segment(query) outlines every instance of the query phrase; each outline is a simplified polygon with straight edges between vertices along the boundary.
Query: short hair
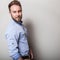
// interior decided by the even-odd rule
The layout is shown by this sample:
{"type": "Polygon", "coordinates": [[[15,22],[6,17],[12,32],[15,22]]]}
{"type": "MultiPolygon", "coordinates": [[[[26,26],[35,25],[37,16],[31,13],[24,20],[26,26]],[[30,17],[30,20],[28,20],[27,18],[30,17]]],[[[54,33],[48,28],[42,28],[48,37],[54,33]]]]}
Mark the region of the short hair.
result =
{"type": "Polygon", "coordinates": [[[22,8],[21,4],[18,0],[14,0],[10,2],[8,6],[9,11],[10,11],[10,7],[13,5],[17,5],[21,7],[22,8]]]}

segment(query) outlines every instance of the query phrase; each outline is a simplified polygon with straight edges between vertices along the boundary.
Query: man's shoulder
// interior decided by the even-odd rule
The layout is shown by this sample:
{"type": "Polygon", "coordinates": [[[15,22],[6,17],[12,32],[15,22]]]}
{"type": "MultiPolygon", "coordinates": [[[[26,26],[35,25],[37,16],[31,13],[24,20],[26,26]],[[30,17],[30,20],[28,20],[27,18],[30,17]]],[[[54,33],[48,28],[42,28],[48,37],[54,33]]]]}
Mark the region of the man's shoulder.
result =
{"type": "Polygon", "coordinates": [[[15,32],[16,30],[15,25],[12,24],[10,22],[6,28],[6,33],[15,32]]]}

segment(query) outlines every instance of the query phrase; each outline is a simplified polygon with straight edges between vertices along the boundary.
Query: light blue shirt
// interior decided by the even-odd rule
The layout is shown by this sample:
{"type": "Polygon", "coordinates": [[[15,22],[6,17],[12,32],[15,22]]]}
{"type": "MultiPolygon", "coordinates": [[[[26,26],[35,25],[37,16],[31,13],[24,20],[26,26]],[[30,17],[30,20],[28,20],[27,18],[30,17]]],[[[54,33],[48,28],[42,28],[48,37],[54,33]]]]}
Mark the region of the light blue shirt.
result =
{"type": "Polygon", "coordinates": [[[11,20],[8,26],[5,34],[7,42],[8,42],[8,51],[10,55],[10,56],[16,60],[20,57],[23,56],[25,56],[29,54],[29,47],[27,39],[27,30],[20,21],[19,23],[15,22],[17,21],[11,20]]]}

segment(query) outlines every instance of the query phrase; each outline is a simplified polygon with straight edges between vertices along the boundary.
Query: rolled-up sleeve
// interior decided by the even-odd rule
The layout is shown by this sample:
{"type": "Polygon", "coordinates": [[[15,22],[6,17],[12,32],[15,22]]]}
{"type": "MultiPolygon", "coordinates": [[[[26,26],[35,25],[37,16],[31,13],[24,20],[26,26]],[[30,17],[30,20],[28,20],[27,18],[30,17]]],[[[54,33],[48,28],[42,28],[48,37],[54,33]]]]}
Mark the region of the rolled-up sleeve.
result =
{"type": "Polygon", "coordinates": [[[17,59],[22,56],[18,53],[18,44],[17,43],[18,37],[15,31],[11,31],[6,33],[5,32],[5,36],[7,40],[8,44],[8,50],[10,55],[13,59],[17,59]]]}

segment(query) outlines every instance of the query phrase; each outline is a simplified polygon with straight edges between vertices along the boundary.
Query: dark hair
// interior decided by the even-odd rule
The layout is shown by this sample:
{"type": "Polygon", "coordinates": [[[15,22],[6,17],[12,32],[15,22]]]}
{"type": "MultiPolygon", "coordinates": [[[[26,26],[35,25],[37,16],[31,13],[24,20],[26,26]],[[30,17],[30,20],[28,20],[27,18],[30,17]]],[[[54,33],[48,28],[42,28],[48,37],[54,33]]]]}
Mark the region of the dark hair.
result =
{"type": "Polygon", "coordinates": [[[10,12],[10,7],[13,5],[17,5],[21,7],[22,9],[21,4],[18,0],[14,0],[10,2],[8,6],[10,12]]]}

